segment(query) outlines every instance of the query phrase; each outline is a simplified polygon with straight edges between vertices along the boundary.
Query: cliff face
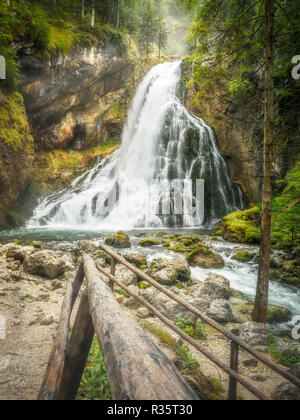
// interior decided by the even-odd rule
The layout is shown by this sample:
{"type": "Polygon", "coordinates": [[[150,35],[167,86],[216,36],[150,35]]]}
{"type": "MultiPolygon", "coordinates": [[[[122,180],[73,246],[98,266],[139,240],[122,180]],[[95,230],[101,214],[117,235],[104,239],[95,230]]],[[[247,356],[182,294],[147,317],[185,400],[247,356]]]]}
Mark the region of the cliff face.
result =
{"type": "Polygon", "coordinates": [[[130,76],[133,66],[131,62],[118,56],[117,50],[110,46],[104,48],[99,46],[91,49],[77,48],[64,57],[60,55],[50,60],[39,59],[29,54],[20,57],[20,65],[23,76],[22,90],[32,131],[38,150],[50,150],[60,148],[76,149],[77,150],[86,149],[100,142],[104,116],[114,102],[113,96],[108,97],[108,95],[119,90],[130,76]]]}
{"type": "MultiPolygon", "coordinates": [[[[243,103],[236,104],[232,102],[224,100],[223,92],[217,85],[213,88],[210,95],[203,95],[203,100],[191,83],[186,89],[184,98],[187,108],[193,113],[201,118],[215,130],[217,137],[219,146],[223,153],[227,161],[232,181],[242,189],[246,205],[253,205],[260,202],[260,196],[262,177],[262,154],[263,132],[263,116],[262,107],[258,105],[255,101],[248,100],[243,103]],[[199,98],[195,104],[194,100],[195,96],[199,98]]],[[[187,65],[184,71],[183,83],[184,87],[189,78],[191,69],[187,65]]]]}
{"type": "Polygon", "coordinates": [[[120,138],[123,121],[112,109],[119,109],[115,106],[126,91],[125,86],[134,69],[132,61],[120,56],[118,50],[110,46],[99,46],[88,49],[77,47],[65,56],[59,55],[50,59],[33,57],[30,50],[21,46],[19,53],[19,63],[22,81],[19,93],[4,94],[0,90],[0,227],[15,227],[23,224],[24,220],[19,214],[27,218],[38,196],[61,187],[60,177],[66,182],[86,169],[84,162],[91,166],[92,160],[107,150],[114,150],[109,145],[102,147],[102,143],[109,139],[120,138]],[[51,173],[54,157],[59,168],[56,174],[51,173]],[[99,149],[86,156],[84,151],[95,146],[99,149]],[[62,161],[58,161],[61,156],[57,150],[64,150],[62,161]],[[82,151],[82,155],[74,156],[75,151],[82,151]],[[44,177],[37,176],[43,170],[44,177]],[[53,182],[54,175],[58,180],[53,182]],[[29,194],[34,189],[34,195],[29,194]],[[79,162],[77,168],[75,160],[79,162]],[[66,171],[68,175],[65,181],[66,171]]]}
{"type": "Polygon", "coordinates": [[[245,198],[246,204],[253,205],[260,201],[261,182],[262,172],[262,158],[263,122],[263,116],[261,110],[247,106],[237,107],[234,105],[225,105],[219,102],[218,97],[211,97],[209,101],[199,102],[196,106],[192,103],[190,94],[187,97],[187,107],[194,113],[204,119],[207,124],[214,128],[218,139],[219,146],[226,158],[229,168],[232,181],[241,187],[245,198]]]}
{"type": "Polygon", "coordinates": [[[31,135],[23,102],[23,97],[17,93],[7,96],[0,92],[0,227],[4,226],[8,223],[12,226],[17,226],[20,222],[17,215],[8,211],[19,196],[20,192],[24,190],[30,181],[33,172],[34,150],[34,141],[31,135]]]}
{"type": "MultiPolygon", "coordinates": [[[[260,69],[256,69],[251,76],[251,81],[256,89],[242,97],[234,98],[229,95],[229,89],[230,81],[223,75],[219,76],[210,65],[209,61],[204,62],[203,84],[199,86],[193,84],[193,66],[189,60],[185,60],[183,64],[182,95],[188,109],[196,115],[204,119],[216,132],[220,148],[225,156],[228,164],[232,181],[240,186],[243,192],[246,206],[252,207],[261,201],[261,192],[263,172],[263,153],[264,121],[263,106],[264,84],[264,72],[260,69]]],[[[277,89],[285,88],[293,91],[293,95],[284,98],[276,94],[275,111],[275,139],[273,161],[273,171],[274,191],[279,191],[275,181],[284,178],[289,170],[293,169],[300,156],[299,125],[299,107],[294,106],[299,96],[299,88],[296,89],[288,79],[283,86],[278,85],[277,89]]]]}

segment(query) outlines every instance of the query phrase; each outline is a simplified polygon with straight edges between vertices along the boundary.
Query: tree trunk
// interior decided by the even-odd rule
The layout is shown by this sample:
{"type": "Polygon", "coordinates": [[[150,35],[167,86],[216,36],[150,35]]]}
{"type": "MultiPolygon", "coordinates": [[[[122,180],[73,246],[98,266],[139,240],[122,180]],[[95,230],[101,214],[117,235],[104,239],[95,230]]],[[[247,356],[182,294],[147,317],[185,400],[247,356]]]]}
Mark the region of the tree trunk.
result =
{"type": "Polygon", "coordinates": [[[93,0],[92,3],[92,14],[91,23],[91,27],[94,28],[95,26],[95,0],[93,0]]]}
{"type": "Polygon", "coordinates": [[[260,259],[256,297],[253,315],[253,320],[257,322],[267,323],[267,316],[269,292],[270,261],[271,249],[271,235],[272,213],[272,157],[273,135],[274,105],[274,32],[275,8],[273,0],[265,0],[265,20],[266,32],[265,37],[266,41],[265,52],[265,87],[264,110],[264,166],[262,200],[262,214],[261,229],[262,233],[260,259]]]}
{"type": "Polygon", "coordinates": [[[112,292],[101,277],[92,258],[84,254],[84,261],[85,273],[88,285],[88,289],[90,308],[97,337],[103,353],[113,399],[118,400],[196,400],[197,396],[185,382],[173,363],[154,342],[150,336],[123,311],[112,292]]]}
{"type": "Polygon", "coordinates": [[[85,16],[85,0],[82,0],[82,20],[84,20],[85,16]]]}
{"type": "Polygon", "coordinates": [[[116,29],[119,29],[120,25],[120,6],[121,8],[120,0],[117,0],[117,10],[116,25],[116,29]]]}

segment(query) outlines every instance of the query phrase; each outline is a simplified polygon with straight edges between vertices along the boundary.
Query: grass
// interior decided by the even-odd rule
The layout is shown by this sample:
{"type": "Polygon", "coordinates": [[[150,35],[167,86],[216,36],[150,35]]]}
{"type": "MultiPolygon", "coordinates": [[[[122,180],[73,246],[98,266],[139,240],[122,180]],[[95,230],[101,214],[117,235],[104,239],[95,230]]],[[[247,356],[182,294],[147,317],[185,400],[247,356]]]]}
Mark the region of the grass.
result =
{"type": "Polygon", "coordinates": [[[103,356],[96,339],[94,339],[89,355],[87,364],[85,369],[77,396],[76,400],[111,400],[112,398],[110,389],[108,379],[106,368],[104,362],[103,356]]]}
{"type": "Polygon", "coordinates": [[[177,342],[168,332],[148,322],[144,322],[143,325],[149,332],[158,338],[161,342],[167,346],[176,354],[177,358],[175,363],[180,372],[187,382],[198,396],[201,400],[222,400],[222,395],[223,391],[221,386],[217,379],[213,378],[207,378],[201,371],[199,362],[196,360],[190,352],[187,346],[177,342]]]}
{"type": "Polygon", "coordinates": [[[295,365],[300,363],[300,353],[296,354],[292,352],[291,353],[290,355],[283,355],[278,349],[279,342],[278,341],[276,337],[274,337],[270,332],[269,335],[269,353],[274,360],[279,363],[289,368],[295,365]]]}
{"type": "Polygon", "coordinates": [[[86,168],[93,164],[96,158],[101,157],[105,157],[115,151],[120,146],[120,139],[108,139],[107,141],[99,145],[85,151],[65,150],[54,150],[50,152],[40,152],[38,161],[40,166],[35,169],[35,178],[40,181],[47,181],[49,174],[52,176],[57,174],[58,175],[64,170],[68,170],[73,171],[77,169],[80,173],[82,171],[82,167],[86,168]]]}
{"type": "Polygon", "coordinates": [[[176,326],[180,328],[180,329],[191,337],[197,340],[206,340],[207,338],[207,329],[205,325],[201,322],[197,322],[197,320],[193,319],[184,318],[180,319],[177,319],[175,322],[176,326]]]}

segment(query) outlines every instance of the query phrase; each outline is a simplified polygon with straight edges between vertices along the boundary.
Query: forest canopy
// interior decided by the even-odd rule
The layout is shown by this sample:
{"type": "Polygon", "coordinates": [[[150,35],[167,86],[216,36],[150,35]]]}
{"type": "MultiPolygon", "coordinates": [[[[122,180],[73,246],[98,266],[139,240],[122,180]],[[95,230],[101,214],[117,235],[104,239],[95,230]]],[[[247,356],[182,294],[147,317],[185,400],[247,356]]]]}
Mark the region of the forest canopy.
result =
{"type": "Polygon", "coordinates": [[[183,2],[175,0],[46,0],[0,0],[0,54],[6,58],[7,64],[7,76],[6,86],[15,87],[18,82],[18,75],[17,58],[18,48],[22,45],[30,47],[37,56],[50,55],[58,51],[65,53],[75,44],[90,46],[100,41],[113,43],[124,53],[132,41],[138,46],[141,55],[150,55],[154,48],[159,56],[168,48],[173,53],[177,52],[180,42],[179,38],[185,36],[185,32],[190,22],[188,15],[183,6],[183,2]]]}

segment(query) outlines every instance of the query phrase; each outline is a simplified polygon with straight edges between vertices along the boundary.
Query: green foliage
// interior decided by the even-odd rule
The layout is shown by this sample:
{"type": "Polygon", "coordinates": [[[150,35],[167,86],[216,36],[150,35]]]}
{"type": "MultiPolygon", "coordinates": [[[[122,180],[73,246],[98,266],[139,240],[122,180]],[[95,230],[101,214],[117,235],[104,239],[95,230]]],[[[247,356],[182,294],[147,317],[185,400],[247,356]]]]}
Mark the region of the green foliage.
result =
{"type": "Polygon", "coordinates": [[[291,344],[291,350],[290,352],[286,352],[286,355],[282,354],[278,349],[279,343],[278,339],[275,337],[270,333],[268,338],[269,342],[269,352],[273,359],[277,362],[285,366],[290,367],[300,363],[300,353],[294,352],[293,348],[291,344]]]}
{"type": "Polygon", "coordinates": [[[260,228],[260,211],[258,207],[255,207],[251,209],[233,213],[227,216],[223,220],[223,226],[221,234],[225,239],[231,241],[231,242],[255,244],[260,242],[260,237],[261,233],[260,228]]]}
{"type": "Polygon", "coordinates": [[[94,339],[90,352],[85,370],[84,371],[80,387],[77,396],[76,400],[111,400],[112,398],[108,380],[107,372],[102,353],[99,347],[98,342],[94,339]]]}
{"type": "Polygon", "coordinates": [[[197,322],[196,320],[185,318],[181,319],[176,319],[175,323],[180,329],[193,338],[197,340],[206,340],[207,338],[207,329],[205,325],[201,322],[197,322]]]}
{"type": "Polygon", "coordinates": [[[175,364],[188,383],[199,397],[200,399],[207,400],[221,400],[223,391],[218,381],[204,376],[201,370],[199,363],[191,353],[188,346],[181,344],[166,331],[146,321],[143,326],[151,333],[157,337],[160,341],[171,349],[178,357],[179,361],[175,364]]]}
{"type": "Polygon", "coordinates": [[[245,79],[235,79],[230,82],[229,91],[229,92],[231,96],[235,102],[239,102],[241,98],[244,98],[248,96],[249,92],[253,89],[253,85],[249,80],[245,79]]]}
{"type": "Polygon", "coordinates": [[[283,189],[281,193],[276,194],[273,200],[273,217],[272,238],[273,244],[281,248],[284,247],[288,248],[295,247],[300,245],[300,161],[298,161],[293,169],[289,172],[287,174],[284,180],[277,182],[278,186],[283,187],[283,189]]]}

